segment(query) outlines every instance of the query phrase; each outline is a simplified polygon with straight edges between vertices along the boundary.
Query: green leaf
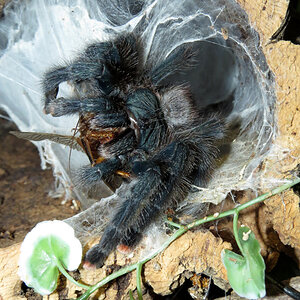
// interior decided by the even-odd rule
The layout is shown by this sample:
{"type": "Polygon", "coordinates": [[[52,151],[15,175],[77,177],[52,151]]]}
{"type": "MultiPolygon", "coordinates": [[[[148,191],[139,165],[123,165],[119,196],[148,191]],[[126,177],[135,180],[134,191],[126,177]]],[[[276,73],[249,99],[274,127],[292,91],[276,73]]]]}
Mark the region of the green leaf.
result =
{"type": "Polygon", "coordinates": [[[58,276],[59,276],[58,265],[61,264],[68,270],[73,270],[77,268],[81,261],[82,251],[82,247],[78,239],[74,235],[74,229],[64,222],[54,220],[56,221],[47,221],[37,224],[30,233],[28,233],[23,242],[21,248],[21,253],[19,261],[19,275],[26,285],[35,289],[35,291],[43,295],[47,295],[51,293],[56,289],[58,276]]]}
{"type": "Polygon", "coordinates": [[[264,297],[266,293],[265,288],[265,264],[260,252],[260,246],[254,235],[248,227],[240,227],[238,233],[239,238],[242,249],[242,256],[228,250],[224,250],[222,253],[222,260],[227,272],[228,279],[231,286],[238,295],[250,299],[255,299],[264,297]]]}

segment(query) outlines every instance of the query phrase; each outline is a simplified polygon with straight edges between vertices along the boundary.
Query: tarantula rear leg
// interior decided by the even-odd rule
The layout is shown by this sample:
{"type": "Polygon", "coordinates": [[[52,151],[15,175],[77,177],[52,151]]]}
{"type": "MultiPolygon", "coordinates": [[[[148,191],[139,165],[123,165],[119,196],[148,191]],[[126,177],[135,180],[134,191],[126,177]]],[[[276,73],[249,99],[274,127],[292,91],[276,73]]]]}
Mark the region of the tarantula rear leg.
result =
{"type": "Polygon", "coordinates": [[[132,223],[130,219],[136,219],[137,210],[140,206],[142,202],[148,198],[152,191],[156,190],[159,179],[158,170],[150,169],[141,176],[137,180],[126,194],[123,203],[121,207],[106,228],[99,243],[86,253],[84,267],[87,268],[97,267],[98,268],[102,266],[108,254],[116,248],[126,233],[126,222],[132,223]],[[145,186],[145,182],[148,178],[148,182],[145,186]]]}
{"type": "Polygon", "coordinates": [[[179,200],[178,197],[183,198],[188,189],[188,185],[186,185],[186,176],[194,166],[194,156],[190,153],[188,145],[178,142],[173,142],[164,149],[149,161],[140,161],[134,162],[132,170],[138,179],[132,182],[124,196],[121,206],[106,228],[99,243],[87,252],[84,265],[86,268],[101,267],[109,253],[117,247],[120,243],[129,246],[133,245],[136,241],[137,237],[142,231],[159,213],[164,208],[174,199],[179,200]]]}

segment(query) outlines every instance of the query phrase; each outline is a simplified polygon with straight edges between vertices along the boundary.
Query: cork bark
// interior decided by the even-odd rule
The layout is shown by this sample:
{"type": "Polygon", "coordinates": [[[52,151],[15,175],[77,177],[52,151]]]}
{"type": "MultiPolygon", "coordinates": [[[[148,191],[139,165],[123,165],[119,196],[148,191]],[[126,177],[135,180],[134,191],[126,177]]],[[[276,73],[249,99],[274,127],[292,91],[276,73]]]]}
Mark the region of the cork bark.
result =
{"type": "MultiPolygon", "coordinates": [[[[269,156],[262,167],[265,168],[265,173],[276,178],[290,178],[298,173],[299,177],[300,151],[300,99],[299,95],[300,81],[300,46],[287,41],[279,41],[274,43],[270,43],[270,38],[276,31],[285,17],[289,1],[243,1],[239,0],[240,5],[247,11],[251,23],[260,35],[261,45],[268,64],[270,68],[275,75],[277,103],[276,106],[278,133],[277,137],[274,142],[275,146],[274,155],[269,156]]],[[[281,195],[277,195],[270,200],[265,202],[267,210],[264,215],[271,223],[283,244],[293,247],[299,262],[300,248],[300,221],[299,196],[291,190],[281,195]]]]}

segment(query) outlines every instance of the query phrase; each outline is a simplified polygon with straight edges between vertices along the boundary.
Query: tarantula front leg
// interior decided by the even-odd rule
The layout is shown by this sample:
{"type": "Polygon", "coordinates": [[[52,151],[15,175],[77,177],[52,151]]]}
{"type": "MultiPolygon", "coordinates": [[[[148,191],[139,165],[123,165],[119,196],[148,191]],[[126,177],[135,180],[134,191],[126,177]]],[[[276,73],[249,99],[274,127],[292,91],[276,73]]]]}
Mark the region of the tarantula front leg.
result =
{"type": "Polygon", "coordinates": [[[104,97],[100,97],[96,98],[74,99],[56,98],[48,101],[45,107],[45,113],[49,113],[55,117],[59,117],[65,115],[70,115],[78,113],[80,114],[89,113],[94,113],[95,115],[91,120],[91,129],[96,129],[100,127],[104,128],[111,127],[120,127],[128,125],[129,121],[128,116],[126,112],[115,107],[110,100],[104,97]]]}
{"type": "Polygon", "coordinates": [[[113,157],[115,158],[108,159],[91,167],[92,166],[86,166],[81,168],[76,172],[74,180],[75,180],[75,184],[78,186],[85,187],[90,187],[98,183],[103,179],[113,174],[118,170],[122,168],[122,164],[121,160],[117,157],[113,157]]]}
{"type": "Polygon", "coordinates": [[[69,65],[62,67],[55,68],[49,71],[44,75],[43,86],[44,93],[46,97],[46,103],[50,100],[56,98],[58,91],[58,87],[62,82],[71,81],[81,81],[86,80],[92,78],[101,78],[105,72],[105,66],[96,61],[91,61],[81,60],[83,61],[78,60],[69,65]]]}
{"type": "Polygon", "coordinates": [[[123,243],[130,245],[135,242],[135,235],[138,235],[159,213],[164,208],[173,200],[179,200],[178,197],[183,198],[189,187],[186,183],[188,175],[194,167],[195,159],[190,150],[188,145],[178,142],[173,142],[155,156],[149,161],[135,161],[132,170],[137,179],[132,182],[124,196],[123,201],[121,206],[106,228],[99,243],[87,252],[85,259],[85,268],[101,267],[109,253],[116,248],[118,244],[123,243]]]}
{"type": "Polygon", "coordinates": [[[122,156],[133,151],[136,145],[136,138],[134,130],[128,128],[121,133],[111,141],[101,145],[98,151],[101,156],[104,157],[122,156]]]}
{"type": "Polygon", "coordinates": [[[118,50],[114,47],[112,42],[102,42],[100,43],[96,43],[91,45],[75,60],[73,62],[61,67],[55,67],[48,71],[44,76],[43,83],[43,87],[46,98],[50,98],[52,99],[56,97],[59,84],[63,82],[69,81],[81,81],[93,78],[100,78],[108,71],[104,64],[112,57],[118,57],[118,50]]]}
{"type": "Polygon", "coordinates": [[[62,97],[60,98],[55,98],[47,101],[47,104],[45,104],[45,113],[50,114],[55,117],[59,117],[65,115],[71,115],[77,113],[85,113],[92,112],[96,113],[104,111],[108,111],[111,110],[111,104],[109,100],[103,97],[96,98],[74,99],[67,99],[62,97]]]}
{"type": "Polygon", "coordinates": [[[112,90],[114,85],[124,78],[124,72],[121,72],[120,77],[115,78],[116,74],[111,73],[111,69],[127,70],[127,80],[130,73],[131,73],[135,76],[137,69],[138,55],[136,47],[136,40],[132,34],[127,36],[118,38],[114,41],[95,43],[86,48],[82,55],[71,63],[65,66],[53,68],[44,75],[43,84],[43,89],[45,97],[45,107],[47,106],[49,101],[55,99],[58,93],[59,87],[60,84],[67,81],[78,82],[94,79],[98,88],[104,93],[109,94],[112,90]]]}

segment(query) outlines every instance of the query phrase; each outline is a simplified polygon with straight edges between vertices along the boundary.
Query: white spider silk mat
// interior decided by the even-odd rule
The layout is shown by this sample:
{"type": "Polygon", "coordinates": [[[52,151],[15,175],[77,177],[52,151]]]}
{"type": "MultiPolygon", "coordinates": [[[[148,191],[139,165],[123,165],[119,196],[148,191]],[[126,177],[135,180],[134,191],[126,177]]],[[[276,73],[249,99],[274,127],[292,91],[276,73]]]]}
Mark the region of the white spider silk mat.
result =
{"type": "MultiPolygon", "coordinates": [[[[67,1],[55,0],[30,0],[26,1],[12,1],[5,10],[0,23],[0,105],[17,125],[21,131],[32,131],[67,134],[72,135],[71,129],[76,126],[77,117],[67,117],[55,118],[42,114],[42,95],[40,82],[44,72],[51,66],[61,64],[74,58],[81,50],[94,41],[103,41],[123,32],[134,31],[140,35],[145,48],[145,59],[157,65],[174,49],[184,43],[198,43],[202,58],[199,67],[199,77],[193,79],[198,85],[196,91],[200,104],[219,103],[231,96],[233,108],[228,118],[229,122],[238,116],[240,120],[240,126],[237,135],[230,145],[227,155],[216,169],[207,187],[192,194],[182,203],[181,207],[193,206],[204,201],[218,203],[223,200],[231,190],[242,190],[255,187],[263,175],[254,171],[270,151],[276,130],[274,114],[274,81],[260,48],[258,35],[249,25],[247,16],[233,0],[209,0],[205,1],[181,0],[105,0],[97,1],[71,0],[67,1]]],[[[69,148],[45,141],[36,144],[40,152],[43,169],[48,162],[53,166],[58,192],[64,191],[67,197],[77,196],[82,202],[84,207],[90,206],[92,202],[72,185],[69,171],[89,163],[84,154],[72,151],[69,168],[69,148]]],[[[112,210],[107,204],[114,205],[112,200],[119,196],[113,196],[98,203],[70,221],[82,238],[91,233],[95,228],[100,231],[112,210]]],[[[98,198],[106,197],[109,191],[103,190],[98,198]]]]}

